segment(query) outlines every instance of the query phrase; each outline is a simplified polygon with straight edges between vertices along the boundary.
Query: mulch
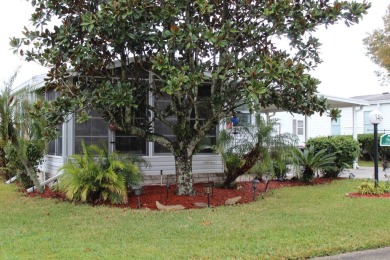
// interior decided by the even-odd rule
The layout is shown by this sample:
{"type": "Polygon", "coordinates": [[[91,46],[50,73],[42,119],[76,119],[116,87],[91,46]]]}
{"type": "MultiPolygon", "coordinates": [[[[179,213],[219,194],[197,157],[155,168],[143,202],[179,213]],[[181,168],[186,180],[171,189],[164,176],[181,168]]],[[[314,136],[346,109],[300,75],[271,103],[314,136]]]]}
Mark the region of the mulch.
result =
{"type": "MultiPolygon", "coordinates": [[[[254,197],[254,192],[252,186],[252,182],[248,181],[237,182],[235,189],[225,189],[217,187],[213,187],[212,191],[208,195],[205,190],[205,183],[198,183],[194,184],[195,195],[189,196],[179,196],[175,194],[176,185],[170,185],[169,187],[157,185],[143,186],[142,189],[142,193],[139,198],[140,202],[140,207],[144,209],[157,210],[156,201],[158,201],[164,205],[181,205],[188,209],[192,209],[201,208],[197,205],[201,204],[206,205],[210,204],[210,207],[216,207],[225,205],[226,200],[238,197],[242,197],[236,204],[248,203],[252,202],[254,197]]],[[[271,190],[286,187],[312,185],[319,185],[332,182],[335,179],[325,178],[315,178],[311,184],[306,184],[297,180],[288,180],[282,181],[272,180],[268,185],[268,191],[271,190]]],[[[49,188],[45,188],[45,192],[41,193],[36,192],[30,193],[26,193],[26,196],[32,197],[39,196],[43,198],[49,198],[62,200],[66,200],[64,195],[49,188]]],[[[113,205],[106,203],[100,203],[104,205],[123,208],[138,208],[138,197],[131,192],[128,195],[128,204],[113,205]]],[[[255,192],[255,197],[256,199],[265,194],[265,182],[260,182],[255,192]]]]}
{"type": "MultiPolygon", "coordinates": [[[[157,210],[156,201],[164,205],[181,205],[188,209],[195,209],[200,208],[199,203],[205,206],[216,207],[225,205],[226,200],[238,197],[241,197],[237,204],[249,203],[253,201],[255,195],[256,199],[265,195],[265,182],[260,182],[254,194],[252,186],[252,182],[248,181],[237,182],[235,189],[226,189],[214,187],[208,195],[205,189],[206,183],[198,183],[194,184],[195,195],[189,196],[179,196],[175,194],[176,185],[164,186],[156,185],[142,186],[142,193],[139,198],[140,202],[140,208],[144,209],[157,210]]],[[[320,185],[330,183],[336,179],[326,178],[315,178],[312,183],[307,184],[297,180],[288,180],[282,181],[272,180],[268,185],[268,191],[285,187],[315,185],[320,185]]],[[[32,193],[26,193],[26,196],[31,197],[39,196],[43,198],[66,200],[64,195],[51,189],[46,187],[43,193],[39,193],[36,191],[32,193]]],[[[124,208],[138,208],[138,197],[131,192],[128,195],[128,200],[127,204],[116,205],[107,203],[101,203],[97,205],[103,205],[124,208]]],[[[378,195],[366,194],[360,194],[356,192],[352,192],[345,195],[352,198],[390,198],[390,193],[378,195]]],[[[345,179],[343,178],[335,178],[338,179],[345,179]]]]}

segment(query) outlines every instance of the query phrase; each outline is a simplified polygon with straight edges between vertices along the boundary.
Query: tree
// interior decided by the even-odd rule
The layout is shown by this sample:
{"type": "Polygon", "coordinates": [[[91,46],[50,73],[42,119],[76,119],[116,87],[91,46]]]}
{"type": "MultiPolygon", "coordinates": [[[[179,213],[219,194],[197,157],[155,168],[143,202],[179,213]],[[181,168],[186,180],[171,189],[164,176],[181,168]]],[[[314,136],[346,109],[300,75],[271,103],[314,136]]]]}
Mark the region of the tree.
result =
{"type": "Polygon", "coordinates": [[[245,103],[251,108],[275,106],[288,111],[310,115],[316,112],[324,113],[328,109],[326,100],[317,97],[316,92],[319,81],[308,74],[321,60],[318,54],[319,40],[311,35],[319,25],[330,25],[342,19],[348,24],[356,23],[371,5],[367,3],[314,1],[270,1],[206,0],[185,1],[181,0],[147,0],[143,1],[129,0],[83,1],[65,0],[32,0],[35,11],[32,15],[32,21],[36,29],[24,29],[24,38],[11,38],[11,45],[28,61],[38,61],[50,68],[46,86],[56,88],[62,96],[49,106],[44,106],[42,112],[47,111],[47,121],[53,128],[63,121],[65,113],[78,112],[86,118],[85,110],[91,108],[104,112],[106,119],[128,133],[159,144],[174,155],[176,170],[177,194],[184,195],[192,194],[192,156],[205,136],[238,107],[245,103]],[[146,102],[148,95],[158,98],[169,97],[167,106],[154,106],[146,102]],[[152,127],[157,123],[162,124],[171,131],[173,138],[168,138],[152,127]],[[291,50],[287,51],[277,46],[281,37],[290,44],[291,50]],[[57,18],[59,25],[51,25],[52,18],[57,18]],[[74,80],[66,81],[72,75],[74,80]]]}
{"type": "Polygon", "coordinates": [[[282,166],[283,156],[287,152],[291,153],[291,149],[297,144],[297,139],[288,134],[282,134],[276,135],[274,130],[277,123],[275,120],[270,120],[266,121],[259,116],[257,116],[255,125],[250,127],[241,127],[240,134],[234,132],[234,130],[229,133],[228,131],[221,131],[214,149],[219,153],[220,153],[224,164],[224,172],[226,177],[223,184],[224,187],[231,187],[233,182],[240,176],[252,169],[256,163],[268,164],[269,172],[273,174],[274,162],[276,167],[278,162],[282,166]]]}
{"type": "Polygon", "coordinates": [[[377,75],[381,78],[382,84],[388,83],[390,78],[390,5],[389,5],[385,15],[383,18],[384,28],[375,30],[367,37],[363,41],[363,42],[367,49],[367,54],[373,62],[379,65],[384,71],[376,71],[377,75]]]}

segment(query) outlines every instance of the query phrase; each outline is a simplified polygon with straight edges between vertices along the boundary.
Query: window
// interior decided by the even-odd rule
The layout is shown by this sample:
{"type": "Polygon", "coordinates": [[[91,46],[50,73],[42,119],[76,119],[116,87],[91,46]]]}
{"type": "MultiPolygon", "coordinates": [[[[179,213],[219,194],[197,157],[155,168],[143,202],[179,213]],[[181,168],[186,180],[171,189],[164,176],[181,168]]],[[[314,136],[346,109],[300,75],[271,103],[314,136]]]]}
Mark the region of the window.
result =
{"type": "MultiPolygon", "coordinates": [[[[164,123],[159,120],[156,120],[154,124],[154,132],[160,134],[164,136],[170,140],[175,140],[175,137],[171,129],[164,124],[164,123]]],[[[154,106],[158,109],[162,111],[166,110],[169,108],[170,104],[170,99],[169,95],[159,95],[154,97],[154,106]]],[[[154,153],[170,153],[170,151],[164,147],[157,143],[154,143],[154,153]]],[[[177,121],[177,120],[175,116],[169,116],[165,119],[174,125],[177,121]]]]}
{"type": "Polygon", "coordinates": [[[364,111],[364,133],[373,133],[374,131],[374,129],[373,124],[371,124],[369,119],[369,115],[371,111],[364,111]]]}
{"type": "Polygon", "coordinates": [[[331,120],[331,135],[333,136],[337,135],[341,135],[341,118],[337,118],[337,121],[333,120],[331,120]]]}
{"type": "MultiPolygon", "coordinates": [[[[203,86],[198,89],[198,112],[200,117],[198,122],[202,125],[202,121],[206,118],[209,111],[209,107],[206,100],[211,94],[211,89],[207,86],[203,86]]],[[[172,130],[159,120],[156,120],[154,124],[154,132],[163,135],[170,140],[174,141],[176,138],[172,130]]],[[[169,95],[160,95],[154,97],[154,106],[160,110],[164,111],[168,109],[171,104],[169,95]]],[[[209,147],[216,144],[217,127],[216,127],[208,133],[206,135],[200,142],[200,147],[205,146],[209,147]]],[[[158,154],[171,153],[166,148],[157,143],[154,143],[154,153],[158,154]]],[[[177,119],[175,115],[170,115],[165,119],[173,124],[177,124],[177,119]]],[[[193,127],[195,123],[195,113],[196,112],[192,111],[189,122],[191,127],[193,127]]],[[[213,152],[209,149],[203,149],[197,153],[210,153],[213,152]]]]}
{"type": "Polygon", "coordinates": [[[93,144],[105,149],[108,145],[108,124],[99,114],[95,112],[90,113],[91,118],[87,121],[83,123],[75,123],[75,153],[82,153],[82,144],[83,139],[86,146],[93,144]]]}
{"type": "Polygon", "coordinates": [[[139,137],[127,135],[126,133],[120,131],[116,131],[115,134],[115,150],[120,153],[130,153],[140,155],[147,155],[147,142],[139,137]]]}
{"type": "Polygon", "coordinates": [[[49,155],[62,156],[62,127],[60,127],[58,128],[59,132],[59,136],[56,139],[49,142],[48,148],[48,152],[47,154],[49,155]]]}
{"type": "Polygon", "coordinates": [[[293,119],[293,134],[300,136],[300,135],[304,135],[304,122],[303,120],[299,120],[293,119]]]}
{"type": "Polygon", "coordinates": [[[251,114],[248,112],[240,112],[236,114],[236,116],[238,119],[238,124],[236,125],[241,126],[250,126],[252,125],[251,118],[251,114]]]}
{"type": "MultiPolygon", "coordinates": [[[[62,125],[58,127],[59,132],[59,136],[55,139],[49,142],[47,155],[48,154],[49,155],[62,156],[62,125]]],[[[45,100],[50,101],[52,101],[56,99],[59,95],[54,89],[50,89],[45,92],[45,100]]]]}

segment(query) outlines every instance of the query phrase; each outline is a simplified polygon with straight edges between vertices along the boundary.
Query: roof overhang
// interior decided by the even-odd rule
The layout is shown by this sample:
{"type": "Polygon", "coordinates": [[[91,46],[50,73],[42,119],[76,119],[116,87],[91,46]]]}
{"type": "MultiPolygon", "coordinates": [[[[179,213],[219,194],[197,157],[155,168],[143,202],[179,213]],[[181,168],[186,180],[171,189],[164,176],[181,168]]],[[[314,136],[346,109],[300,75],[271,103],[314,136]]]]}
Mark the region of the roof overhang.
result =
{"type": "MultiPolygon", "coordinates": [[[[330,108],[343,108],[357,106],[366,106],[370,105],[370,102],[362,100],[347,98],[343,98],[325,95],[323,94],[317,94],[318,97],[321,97],[326,98],[330,108]]],[[[273,105],[266,108],[262,108],[260,112],[267,113],[284,112],[286,111],[273,105]]]]}

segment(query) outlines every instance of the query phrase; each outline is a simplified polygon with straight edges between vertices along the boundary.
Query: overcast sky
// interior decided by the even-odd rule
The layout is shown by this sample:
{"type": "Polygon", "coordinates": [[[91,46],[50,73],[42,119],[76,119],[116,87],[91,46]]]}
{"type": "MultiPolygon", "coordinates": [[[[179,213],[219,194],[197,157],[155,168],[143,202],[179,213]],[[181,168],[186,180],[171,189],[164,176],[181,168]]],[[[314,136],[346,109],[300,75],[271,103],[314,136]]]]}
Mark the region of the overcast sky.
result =
{"type": "MultiPolygon", "coordinates": [[[[347,97],[370,94],[375,94],[390,91],[390,86],[384,87],[380,85],[374,72],[379,68],[365,55],[365,50],[362,40],[364,38],[375,29],[384,27],[382,17],[385,15],[387,7],[390,3],[390,0],[372,0],[372,7],[360,23],[349,28],[341,22],[340,24],[331,26],[327,29],[322,28],[317,31],[318,35],[322,44],[321,51],[321,57],[323,62],[312,74],[322,82],[319,89],[321,93],[333,96],[343,97],[347,97]]],[[[30,24],[29,19],[32,9],[30,3],[25,0],[12,0],[7,2],[7,7],[0,8],[0,21],[2,25],[0,29],[0,51],[1,63],[0,80],[3,82],[8,80],[13,74],[19,66],[21,66],[18,77],[14,85],[15,87],[24,82],[30,79],[35,75],[46,73],[47,69],[31,62],[27,63],[22,61],[19,57],[13,54],[9,46],[9,38],[15,36],[20,36],[23,26],[30,24]]]]}

